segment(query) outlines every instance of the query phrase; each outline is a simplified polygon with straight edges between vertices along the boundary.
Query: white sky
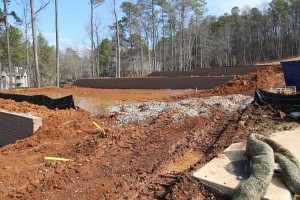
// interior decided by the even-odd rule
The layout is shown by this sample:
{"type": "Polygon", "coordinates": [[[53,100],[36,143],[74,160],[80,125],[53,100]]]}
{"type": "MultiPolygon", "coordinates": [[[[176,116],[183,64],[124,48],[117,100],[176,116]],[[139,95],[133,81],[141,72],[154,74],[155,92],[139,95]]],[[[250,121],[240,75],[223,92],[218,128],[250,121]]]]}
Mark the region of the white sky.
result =
{"type": "Polygon", "coordinates": [[[231,9],[236,6],[240,8],[240,10],[241,10],[247,6],[251,7],[256,7],[260,8],[260,6],[264,3],[272,1],[270,0],[206,0],[207,3],[206,8],[209,10],[204,14],[211,15],[215,15],[217,16],[222,15],[225,13],[231,13],[231,9]]]}

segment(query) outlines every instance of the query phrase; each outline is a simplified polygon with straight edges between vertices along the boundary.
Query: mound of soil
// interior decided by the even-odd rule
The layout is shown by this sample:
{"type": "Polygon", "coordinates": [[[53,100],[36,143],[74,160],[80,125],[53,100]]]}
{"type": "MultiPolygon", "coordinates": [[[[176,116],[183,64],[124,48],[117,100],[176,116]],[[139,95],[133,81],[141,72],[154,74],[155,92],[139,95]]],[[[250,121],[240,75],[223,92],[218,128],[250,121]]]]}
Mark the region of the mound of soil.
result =
{"type": "Polygon", "coordinates": [[[280,86],[284,85],[284,78],[282,72],[282,68],[280,67],[267,67],[262,69],[261,69],[246,75],[240,76],[235,79],[215,88],[214,87],[213,93],[216,94],[230,94],[235,93],[233,94],[249,93],[254,92],[256,88],[267,89],[272,86],[280,86]]]}

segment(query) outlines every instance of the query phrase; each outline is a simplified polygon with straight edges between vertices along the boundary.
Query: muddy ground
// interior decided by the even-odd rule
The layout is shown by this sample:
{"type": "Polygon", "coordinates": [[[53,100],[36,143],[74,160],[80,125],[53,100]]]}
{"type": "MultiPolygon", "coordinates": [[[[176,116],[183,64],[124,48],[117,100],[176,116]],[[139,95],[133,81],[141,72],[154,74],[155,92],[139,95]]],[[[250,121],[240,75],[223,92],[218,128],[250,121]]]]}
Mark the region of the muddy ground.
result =
{"type": "MultiPolygon", "coordinates": [[[[291,112],[291,108],[262,107],[244,100],[250,98],[256,87],[267,88],[271,85],[280,85],[284,83],[280,68],[266,68],[238,78],[211,90],[186,91],[186,93],[174,96],[165,96],[155,97],[155,101],[159,101],[169,105],[177,102],[180,106],[168,107],[157,114],[141,119],[120,124],[123,115],[133,112],[131,107],[122,106],[107,114],[92,116],[85,110],[50,110],[46,107],[0,99],[0,109],[15,112],[30,112],[43,118],[43,124],[33,137],[24,139],[0,149],[0,199],[152,199],[223,199],[222,197],[205,189],[201,184],[191,177],[192,172],[206,163],[221,152],[232,143],[245,140],[250,133],[261,133],[267,135],[276,131],[287,130],[299,124],[284,117],[284,113],[291,112]],[[44,161],[44,156],[54,156],[72,159],[68,162],[44,161]],[[97,130],[93,125],[93,120],[105,128],[105,135],[97,130]]],[[[134,112],[147,113],[153,105],[144,103],[135,106],[134,112]]],[[[101,90],[81,88],[77,90],[94,93],[101,90]]],[[[73,86],[64,90],[76,90],[73,86]]],[[[54,88],[48,88],[44,91],[57,90],[54,88]]],[[[33,91],[42,92],[42,89],[33,91]]],[[[18,91],[26,93],[30,91],[18,91]]],[[[151,102],[151,98],[146,99],[151,102]]]]}

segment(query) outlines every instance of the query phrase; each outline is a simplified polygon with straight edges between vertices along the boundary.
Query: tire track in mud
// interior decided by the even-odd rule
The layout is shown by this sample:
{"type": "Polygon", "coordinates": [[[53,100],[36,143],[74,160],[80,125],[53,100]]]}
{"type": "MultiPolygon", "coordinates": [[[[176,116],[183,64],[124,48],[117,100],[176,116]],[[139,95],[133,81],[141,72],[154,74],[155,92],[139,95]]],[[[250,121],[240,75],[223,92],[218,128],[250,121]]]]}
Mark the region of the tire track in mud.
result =
{"type": "Polygon", "coordinates": [[[132,199],[169,199],[179,188],[186,188],[187,191],[182,191],[185,193],[185,197],[181,196],[180,198],[187,198],[195,195],[199,197],[202,196],[201,189],[197,183],[197,181],[190,177],[190,173],[193,169],[197,168],[205,163],[209,160],[219,151],[223,150],[227,144],[223,142],[231,139],[226,137],[231,137],[227,132],[233,127],[235,127],[239,119],[243,112],[225,113],[221,113],[220,110],[216,112],[215,117],[211,121],[214,123],[208,122],[209,126],[204,126],[199,130],[195,131],[192,137],[187,136],[181,144],[183,145],[187,145],[187,148],[181,149],[180,154],[176,153],[170,156],[169,162],[172,164],[175,159],[183,155],[187,152],[192,149],[202,154],[203,156],[199,158],[197,163],[191,163],[190,168],[180,172],[167,172],[163,169],[167,166],[161,164],[159,172],[152,176],[148,182],[144,182],[143,188],[138,195],[132,196],[131,200],[132,199]],[[190,186],[186,186],[187,183],[190,186]],[[206,131],[204,130],[208,127],[206,131]],[[219,112],[221,114],[217,114],[219,112]],[[222,139],[226,138],[226,140],[222,139]],[[188,141],[190,144],[188,145],[188,141]]]}
{"type": "Polygon", "coordinates": [[[195,124],[184,123],[180,125],[173,124],[173,118],[162,117],[169,120],[162,123],[153,121],[152,123],[155,124],[153,130],[154,130],[145,140],[135,143],[137,152],[140,148],[144,148],[143,152],[151,151],[152,148],[160,150],[156,153],[152,153],[152,159],[150,155],[146,155],[147,159],[155,160],[160,159],[154,166],[150,172],[144,175],[143,180],[135,185],[135,191],[126,197],[129,199],[140,199],[139,195],[141,191],[145,189],[152,181],[156,180],[159,175],[164,168],[174,159],[180,155],[184,152],[188,145],[188,134],[190,133],[184,131],[185,127],[186,128],[190,129],[191,127],[195,127],[195,124]],[[150,145],[149,144],[145,149],[145,145],[152,139],[156,140],[156,136],[154,135],[158,133],[163,139],[155,142],[150,145]],[[163,157],[163,159],[159,158],[163,157]]]}

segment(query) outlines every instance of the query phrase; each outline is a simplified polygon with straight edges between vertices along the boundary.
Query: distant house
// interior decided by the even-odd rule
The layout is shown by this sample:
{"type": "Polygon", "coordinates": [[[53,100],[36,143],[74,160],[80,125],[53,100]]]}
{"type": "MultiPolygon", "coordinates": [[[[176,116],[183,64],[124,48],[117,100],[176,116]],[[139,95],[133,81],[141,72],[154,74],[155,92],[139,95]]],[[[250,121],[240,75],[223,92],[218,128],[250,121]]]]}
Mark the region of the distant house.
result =
{"type": "MultiPolygon", "coordinates": [[[[28,77],[27,70],[22,68],[23,67],[15,67],[14,70],[15,68],[12,78],[12,88],[25,88],[29,87],[29,82],[28,77]]],[[[0,86],[0,90],[6,90],[10,89],[10,85],[9,72],[7,69],[3,69],[1,73],[0,86]]]]}
{"type": "Polygon", "coordinates": [[[25,88],[29,87],[28,78],[27,70],[23,69],[22,67],[18,67],[15,69],[17,69],[15,73],[15,80],[16,88],[25,88]]]}
{"type": "Polygon", "coordinates": [[[7,71],[5,69],[1,72],[0,83],[0,90],[8,90],[9,88],[9,79],[7,71]]]}

